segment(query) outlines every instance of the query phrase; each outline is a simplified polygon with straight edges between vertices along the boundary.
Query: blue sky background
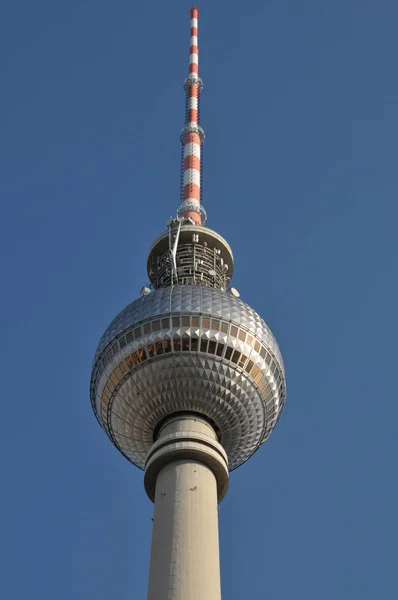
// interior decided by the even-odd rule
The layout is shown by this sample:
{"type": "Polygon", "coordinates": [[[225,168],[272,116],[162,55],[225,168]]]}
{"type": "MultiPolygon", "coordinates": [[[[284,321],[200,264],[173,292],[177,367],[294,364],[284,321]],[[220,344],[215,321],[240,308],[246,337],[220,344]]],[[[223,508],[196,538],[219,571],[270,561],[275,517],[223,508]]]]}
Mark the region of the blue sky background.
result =
{"type": "MultiPolygon", "coordinates": [[[[270,325],[280,344],[287,372],[288,396],[285,412],[267,445],[231,477],[230,490],[220,509],[220,526],[223,598],[230,600],[252,598],[316,600],[398,598],[396,567],[397,543],[397,314],[398,4],[393,0],[201,1],[200,70],[206,87],[202,98],[202,122],[206,132],[204,194],[209,226],[223,234],[232,246],[236,260],[234,285],[270,325]]],[[[0,528],[1,589],[6,600],[145,599],[147,586],[152,507],[143,490],[143,476],[114,449],[96,423],[89,402],[90,367],[98,339],[113,316],[136,296],[146,282],[145,259],[152,240],[160,233],[179,202],[180,132],[184,118],[183,80],[187,72],[189,22],[187,2],[112,0],[2,0],[0,7],[0,137],[2,394],[0,528]]]]}

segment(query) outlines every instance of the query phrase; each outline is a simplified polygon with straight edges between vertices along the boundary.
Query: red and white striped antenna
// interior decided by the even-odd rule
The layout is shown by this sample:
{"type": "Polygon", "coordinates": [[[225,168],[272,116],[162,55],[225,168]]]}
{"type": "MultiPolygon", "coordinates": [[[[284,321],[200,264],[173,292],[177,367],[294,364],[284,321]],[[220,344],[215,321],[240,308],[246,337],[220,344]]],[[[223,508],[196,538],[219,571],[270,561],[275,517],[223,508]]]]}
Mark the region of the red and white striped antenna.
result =
{"type": "Polygon", "coordinates": [[[204,132],[200,125],[200,95],[204,85],[198,75],[198,22],[199,12],[198,8],[194,7],[190,11],[190,39],[189,62],[189,74],[184,83],[184,87],[186,94],[186,122],[180,136],[183,147],[182,152],[182,203],[177,214],[185,218],[190,218],[198,225],[204,224],[206,220],[206,213],[201,204],[201,193],[202,175],[201,162],[202,146],[204,139],[204,132]]]}

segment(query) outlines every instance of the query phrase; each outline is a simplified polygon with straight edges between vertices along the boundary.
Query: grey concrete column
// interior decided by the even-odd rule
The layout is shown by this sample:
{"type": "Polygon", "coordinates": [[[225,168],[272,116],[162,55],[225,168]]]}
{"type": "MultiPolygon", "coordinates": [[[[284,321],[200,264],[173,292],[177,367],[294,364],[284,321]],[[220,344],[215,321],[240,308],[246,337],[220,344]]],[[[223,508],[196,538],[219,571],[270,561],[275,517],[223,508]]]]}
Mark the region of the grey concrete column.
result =
{"type": "Polygon", "coordinates": [[[218,525],[218,503],[226,493],[228,485],[227,457],[217,438],[213,428],[202,418],[186,414],[172,417],[166,421],[160,430],[156,441],[149,452],[145,473],[145,489],[155,505],[154,512],[148,600],[221,600],[218,525]]]}

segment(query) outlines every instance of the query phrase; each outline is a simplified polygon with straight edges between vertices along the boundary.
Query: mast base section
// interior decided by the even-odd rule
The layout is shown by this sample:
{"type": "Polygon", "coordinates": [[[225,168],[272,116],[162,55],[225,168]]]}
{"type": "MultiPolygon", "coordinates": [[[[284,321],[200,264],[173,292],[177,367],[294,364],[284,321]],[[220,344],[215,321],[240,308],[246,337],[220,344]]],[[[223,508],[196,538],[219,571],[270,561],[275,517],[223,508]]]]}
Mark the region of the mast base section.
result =
{"type": "Polygon", "coordinates": [[[206,225],[205,224],[207,220],[207,215],[206,211],[199,201],[195,199],[185,199],[182,204],[178,207],[177,212],[178,217],[183,217],[185,213],[193,212],[198,214],[200,216],[202,225],[206,225]]]}
{"type": "MultiPolygon", "coordinates": [[[[157,238],[150,249],[147,264],[147,270],[150,282],[154,288],[168,287],[178,284],[185,284],[201,285],[218,288],[225,291],[232,277],[234,265],[232,251],[228,244],[220,235],[208,228],[192,223],[190,218],[178,217],[170,221],[167,231],[157,238]]],[[[184,208],[189,211],[182,203],[184,208]]]]}

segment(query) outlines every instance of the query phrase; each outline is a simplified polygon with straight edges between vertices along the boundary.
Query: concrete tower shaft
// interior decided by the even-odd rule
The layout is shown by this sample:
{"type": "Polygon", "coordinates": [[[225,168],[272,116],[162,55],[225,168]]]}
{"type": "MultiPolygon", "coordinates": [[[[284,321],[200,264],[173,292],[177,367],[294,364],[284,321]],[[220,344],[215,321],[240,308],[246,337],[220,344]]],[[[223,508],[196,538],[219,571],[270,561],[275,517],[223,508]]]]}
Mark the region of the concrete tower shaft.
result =
{"type": "Polygon", "coordinates": [[[219,600],[221,596],[217,505],[227,491],[228,483],[228,470],[226,453],[218,442],[216,434],[210,423],[199,416],[187,413],[166,419],[148,456],[145,474],[145,484],[149,497],[155,502],[154,512],[148,600],[186,600],[204,598],[208,600],[219,600]]]}

